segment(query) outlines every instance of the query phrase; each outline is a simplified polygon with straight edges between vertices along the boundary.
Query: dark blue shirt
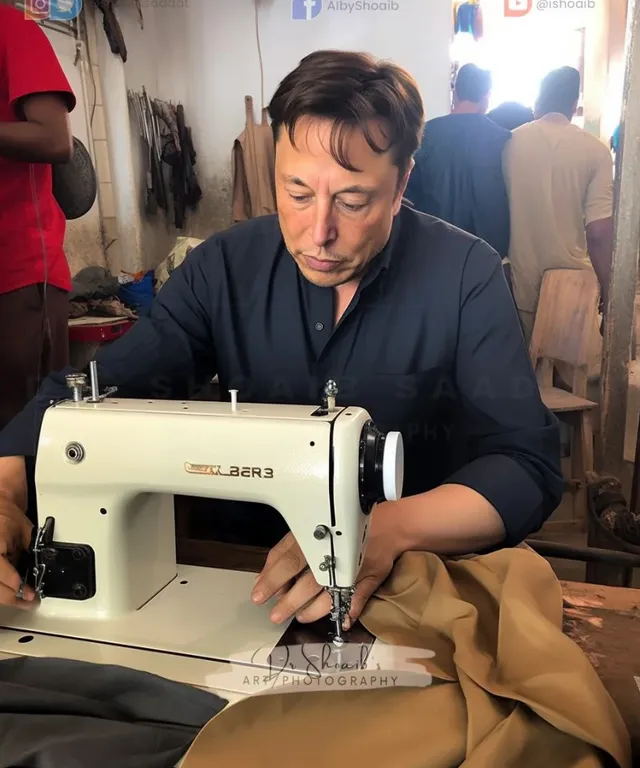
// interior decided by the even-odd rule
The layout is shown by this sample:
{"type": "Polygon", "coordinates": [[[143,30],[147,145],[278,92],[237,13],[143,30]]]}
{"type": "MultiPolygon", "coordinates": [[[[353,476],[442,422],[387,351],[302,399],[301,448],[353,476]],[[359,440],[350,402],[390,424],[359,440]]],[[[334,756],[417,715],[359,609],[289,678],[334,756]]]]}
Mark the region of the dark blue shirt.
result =
{"type": "Polygon", "coordinates": [[[437,217],[483,239],[504,258],[508,256],[510,233],[510,218],[508,198],[502,170],[502,153],[511,134],[483,114],[452,114],[432,119],[426,123],[421,146],[415,156],[415,163],[405,195],[417,210],[437,217]]]}
{"type": "MultiPolygon", "coordinates": [[[[120,396],[183,398],[217,373],[223,394],[238,388],[240,401],[319,404],[325,382],[333,378],[339,387],[338,404],[366,407],[381,430],[401,430],[406,444],[405,496],[421,493],[447,482],[470,486],[490,501],[504,520],[508,544],[515,544],[540,527],[559,503],[563,491],[558,423],[543,405],[499,257],[485,242],[404,205],[395,219],[390,240],[371,265],[346,313],[334,328],[334,290],[313,285],[303,277],[285,247],[276,216],[257,218],[215,235],[193,251],[160,290],[148,317],[141,317],[127,335],[99,352],[97,359],[102,386],[118,385],[120,396]]],[[[70,396],[63,382],[66,371],[48,377],[36,399],[0,434],[0,455],[35,455],[43,412],[54,401],[70,396]]],[[[125,436],[116,450],[127,450],[125,436]]]]}

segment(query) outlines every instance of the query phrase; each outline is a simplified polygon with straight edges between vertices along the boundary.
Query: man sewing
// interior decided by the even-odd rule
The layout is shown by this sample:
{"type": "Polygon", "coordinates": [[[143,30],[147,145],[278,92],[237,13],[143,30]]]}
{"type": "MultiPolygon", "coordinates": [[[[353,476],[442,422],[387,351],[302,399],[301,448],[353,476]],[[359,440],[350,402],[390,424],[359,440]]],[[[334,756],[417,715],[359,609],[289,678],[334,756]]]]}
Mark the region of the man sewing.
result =
{"type": "Polygon", "coordinates": [[[68,364],[68,293],[71,288],[70,271],[64,254],[65,217],[54,197],[52,182],[52,164],[67,162],[72,156],[72,137],[69,114],[75,107],[75,97],[50,42],[38,24],[25,18],[24,13],[0,0],[0,370],[0,429],[4,428],[35,394],[44,376],[68,364]]]}
{"type": "MultiPolygon", "coordinates": [[[[405,550],[424,550],[444,555],[478,552],[516,544],[541,526],[559,503],[563,488],[557,423],[542,403],[498,254],[483,241],[401,203],[423,127],[423,104],[416,84],[404,70],[356,52],[314,52],[281,82],[269,106],[276,141],[277,215],[253,219],[211,237],[188,256],[158,294],[149,317],[141,318],[126,336],[97,355],[99,374],[103,386],[119,386],[119,395],[161,396],[165,385],[187,375],[198,383],[218,375],[223,393],[236,388],[243,401],[318,404],[327,379],[338,382],[338,404],[354,404],[368,409],[380,430],[400,429],[405,440],[405,499],[379,504],[372,513],[369,542],[352,605],[351,622],[405,550]]],[[[43,414],[52,401],[68,397],[65,371],[49,377],[33,401],[0,436],[0,601],[29,608],[35,600],[30,590],[18,599],[19,577],[9,560],[30,540],[31,524],[25,515],[32,464],[43,414]]],[[[278,595],[270,617],[276,622],[317,620],[329,612],[330,598],[315,582],[293,537],[288,533],[271,551],[251,597],[258,604],[278,595]]]]}

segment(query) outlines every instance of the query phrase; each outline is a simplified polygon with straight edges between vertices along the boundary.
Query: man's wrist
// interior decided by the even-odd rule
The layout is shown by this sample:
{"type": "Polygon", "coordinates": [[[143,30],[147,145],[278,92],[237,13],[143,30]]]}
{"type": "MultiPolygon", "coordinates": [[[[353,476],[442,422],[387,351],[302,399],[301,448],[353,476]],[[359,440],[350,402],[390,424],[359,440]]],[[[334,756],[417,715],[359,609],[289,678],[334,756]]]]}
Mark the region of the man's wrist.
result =
{"type": "Polygon", "coordinates": [[[408,539],[404,525],[403,506],[402,500],[390,502],[384,502],[377,505],[371,513],[372,517],[370,532],[384,541],[387,549],[395,560],[408,550],[412,549],[411,543],[408,539]]]}

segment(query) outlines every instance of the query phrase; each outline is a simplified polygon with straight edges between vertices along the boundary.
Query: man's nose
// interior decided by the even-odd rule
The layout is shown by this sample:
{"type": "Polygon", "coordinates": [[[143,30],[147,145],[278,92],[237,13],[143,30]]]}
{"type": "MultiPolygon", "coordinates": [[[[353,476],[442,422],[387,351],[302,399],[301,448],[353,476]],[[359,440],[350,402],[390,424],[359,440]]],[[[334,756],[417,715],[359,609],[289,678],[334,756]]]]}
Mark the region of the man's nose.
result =
{"type": "Polygon", "coordinates": [[[316,204],[315,211],[312,234],[312,238],[315,245],[319,247],[323,247],[336,239],[336,229],[333,217],[333,211],[331,202],[318,200],[316,204]]]}

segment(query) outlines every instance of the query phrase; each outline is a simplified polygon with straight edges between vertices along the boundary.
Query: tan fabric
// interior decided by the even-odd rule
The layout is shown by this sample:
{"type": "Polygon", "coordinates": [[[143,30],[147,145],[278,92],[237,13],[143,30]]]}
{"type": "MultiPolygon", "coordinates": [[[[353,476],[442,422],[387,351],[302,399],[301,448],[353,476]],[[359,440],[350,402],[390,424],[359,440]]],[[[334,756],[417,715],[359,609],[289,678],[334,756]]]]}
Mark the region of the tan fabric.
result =
{"type": "MultiPolygon", "coordinates": [[[[566,268],[592,268],[587,253],[585,226],[594,221],[611,217],[613,208],[613,165],[610,151],[599,139],[569,122],[565,116],[553,114],[515,129],[503,156],[504,175],[509,198],[511,225],[509,258],[511,263],[514,297],[521,313],[535,313],[542,277],[544,270],[566,268]]],[[[526,316],[523,321],[527,327],[533,323],[526,316]]]]}
{"type": "Polygon", "coordinates": [[[276,213],[274,160],[275,154],[273,132],[269,123],[266,109],[262,109],[262,122],[258,124],[254,122],[253,101],[250,96],[245,96],[246,128],[235,141],[233,149],[233,207],[232,211],[233,221],[237,222],[263,215],[276,213]]]}
{"type": "Polygon", "coordinates": [[[562,599],[560,586],[549,565],[534,552],[517,549],[456,561],[443,561],[432,554],[406,553],[398,562],[389,580],[368,604],[362,622],[376,636],[395,645],[432,650],[436,655],[424,664],[435,679],[446,682],[428,687],[273,694],[245,699],[220,713],[201,731],[185,759],[183,768],[235,767],[252,768],[319,768],[363,765],[369,768],[490,768],[541,768],[595,768],[604,764],[600,749],[624,768],[631,766],[629,735],[615,706],[584,653],[562,631],[562,599]]]}

